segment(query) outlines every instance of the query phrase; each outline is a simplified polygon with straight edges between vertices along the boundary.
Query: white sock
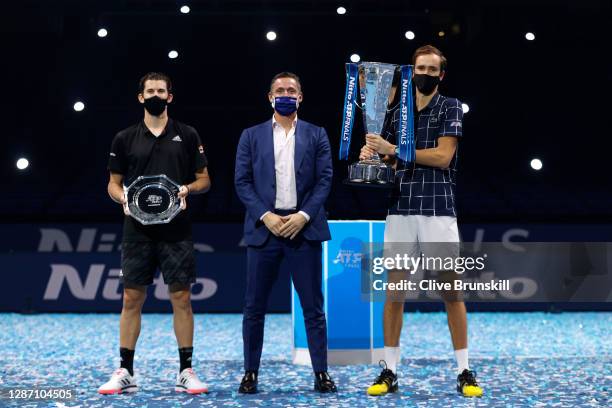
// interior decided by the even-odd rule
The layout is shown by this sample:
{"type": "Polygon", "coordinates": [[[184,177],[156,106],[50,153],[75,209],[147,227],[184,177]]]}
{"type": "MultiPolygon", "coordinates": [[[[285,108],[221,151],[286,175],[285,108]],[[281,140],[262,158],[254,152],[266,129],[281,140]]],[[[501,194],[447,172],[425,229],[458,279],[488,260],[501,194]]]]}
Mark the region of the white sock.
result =
{"type": "Polygon", "coordinates": [[[468,350],[466,347],[465,349],[461,349],[457,350],[454,351],[457,363],[458,368],[457,369],[457,374],[461,374],[465,368],[469,370],[468,357],[468,350]]]}
{"type": "Polygon", "coordinates": [[[400,361],[400,347],[389,347],[385,346],[384,351],[385,361],[389,370],[390,370],[395,374],[397,370],[397,365],[400,361]]]}

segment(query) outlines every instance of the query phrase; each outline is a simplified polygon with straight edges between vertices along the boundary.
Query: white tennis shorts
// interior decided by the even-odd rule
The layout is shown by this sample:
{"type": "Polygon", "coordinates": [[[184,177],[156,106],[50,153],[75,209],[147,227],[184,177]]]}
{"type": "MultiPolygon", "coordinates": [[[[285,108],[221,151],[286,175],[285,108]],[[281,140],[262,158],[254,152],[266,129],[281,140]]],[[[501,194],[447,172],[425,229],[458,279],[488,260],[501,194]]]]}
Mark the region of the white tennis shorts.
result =
{"type": "Polygon", "coordinates": [[[400,251],[411,256],[419,256],[422,252],[429,256],[458,256],[458,245],[422,245],[425,243],[460,243],[456,217],[444,216],[402,215],[388,215],[386,219],[384,235],[385,249],[385,256],[395,256],[394,253],[400,251]],[[389,243],[399,243],[392,245],[386,245],[389,243]]]}

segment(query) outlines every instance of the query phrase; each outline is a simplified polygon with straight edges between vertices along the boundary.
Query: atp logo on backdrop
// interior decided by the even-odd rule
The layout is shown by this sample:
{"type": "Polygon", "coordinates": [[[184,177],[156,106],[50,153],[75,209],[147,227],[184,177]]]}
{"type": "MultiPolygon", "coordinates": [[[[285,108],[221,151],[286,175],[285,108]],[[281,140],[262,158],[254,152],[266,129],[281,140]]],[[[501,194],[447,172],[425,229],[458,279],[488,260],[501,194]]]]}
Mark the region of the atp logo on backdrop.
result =
{"type": "Polygon", "coordinates": [[[359,238],[350,237],[343,240],[334,259],[332,261],[333,264],[340,264],[345,268],[356,269],[360,269],[362,265],[362,260],[363,256],[362,247],[363,243],[359,238]]]}
{"type": "Polygon", "coordinates": [[[360,268],[363,255],[364,253],[348,249],[340,249],[332,262],[335,264],[341,264],[345,267],[352,268],[360,268]]]}

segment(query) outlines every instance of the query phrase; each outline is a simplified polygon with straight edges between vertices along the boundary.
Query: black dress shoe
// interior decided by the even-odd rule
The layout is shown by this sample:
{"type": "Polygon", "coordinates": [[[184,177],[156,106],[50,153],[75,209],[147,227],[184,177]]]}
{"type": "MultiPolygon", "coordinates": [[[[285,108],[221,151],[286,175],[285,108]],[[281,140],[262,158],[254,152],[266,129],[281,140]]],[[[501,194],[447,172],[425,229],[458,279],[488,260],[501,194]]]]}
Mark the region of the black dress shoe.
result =
{"type": "Polygon", "coordinates": [[[239,393],[248,394],[253,394],[257,393],[258,374],[257,371],[246,371],[244,376],[241,381],[239,389],[239,393]]]}
{"type": "Polygon", "coordinates": [[[337,392],[337,388],[334,382],[331,378],[327,372],[316,372],[315,375],[314,390],[323,393],[337,392]]]}

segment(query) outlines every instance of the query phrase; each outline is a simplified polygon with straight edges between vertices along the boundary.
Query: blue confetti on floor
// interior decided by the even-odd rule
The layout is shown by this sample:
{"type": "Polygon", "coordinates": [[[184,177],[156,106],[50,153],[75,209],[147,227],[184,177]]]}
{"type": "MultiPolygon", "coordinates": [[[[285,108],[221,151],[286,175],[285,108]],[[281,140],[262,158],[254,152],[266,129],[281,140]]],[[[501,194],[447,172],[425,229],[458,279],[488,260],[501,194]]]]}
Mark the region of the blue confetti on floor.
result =
{"type": "Polygon", "coordinates": [[[0,400],[0,406],[39,407],[287,407],[523,407],[610,407],[612,383],[612,313],[473,313],[469,315],[470,363],[484,389],[484,397],[476,399],[463,398],[455,393],[455,366],[445,313],[410,313],[405,316],[401,341],[402,361],[398,368],[400,389],[398,393],[381,397],[368,397],[364,391],[380,371],[376,365],[338,366],[329,369],[340,390],[336,395],[320,395],[312,391],[312,374],[310,368],[291,364],[291,315],[268,315],[260,376],[260,393],[247,396],[236,393],[242,373],[241,315],[197,315],[194,366],[201,379],[207,382],[211,391],[208,395],[191,396],[174,393],[173,388],[178,368],[178,356],[171,315],[148,314],[143,316],[141,333],[135,357],[135,370],[140,391],[134,395],[104,396],[96,394],[97,387],[106,381],[118,363],[118,314],[48,314],[34,315],[0,314],[0,387],[6,390],[13,387],[69,387],[77,390],[77,399],[64,401],[22,401],[0,400]]]}

